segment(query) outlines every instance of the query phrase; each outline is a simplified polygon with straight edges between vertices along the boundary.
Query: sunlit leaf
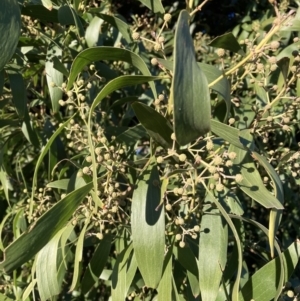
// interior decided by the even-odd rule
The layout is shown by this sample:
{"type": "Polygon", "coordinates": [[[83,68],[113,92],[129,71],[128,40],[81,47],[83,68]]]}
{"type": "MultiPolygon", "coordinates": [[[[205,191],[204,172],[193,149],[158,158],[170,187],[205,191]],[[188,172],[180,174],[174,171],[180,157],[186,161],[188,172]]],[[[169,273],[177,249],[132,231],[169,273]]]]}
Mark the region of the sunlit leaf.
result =
{"type": "Polygon", "coordinates": [[[138,265],[140,271],[147,286],[150,287],[156,288],[160,281],[162,273],[164,257],[165,235],[165,229],[164,206],[157,207],[159,204],[161,199],[160,192],[160,181],[158,171],[155,163],[156,161],[153,156],[146,167],[138,178],[137,186],[133,193],[132,202],[132,212],[131,216],[132,226],[132,236],[134,252],[138,265]]]}
{"type": "Polygon", "coordinates": [[[202,300],[215,300],[218,294],[220,284],[223,272],[225,268],[227,255],[228,233],[227,226],[220,215],[203,214],[201,221],[201,228],[199,244],[199,283],[202,300]]]}
{"type": "Polygon", "coordinates": [[[170,113],[173,109],[175,128],[175,134],[177,142],[181,145],[185,145],[205,134],[210,130],[210,120],[211,110],[210,97],[207,79],[203,72],[197,63],[195,56],[194,44],[189,31],[189,13],[183,9],[179,16],[175,35],[174,56],[174,72],[172,80],[169,109],[170,113]]]}
{"type": "Polygon", "coordinates": [[[84,198],[92,188],[92,183],[88,183],[83,187],[70,193],[63,199],[55,205],[43,215],[35,222],[31,226],[28,231],[21,236],[4,250],[4,259],[0,264],[0,268],[7,272],[14,270],[29,260],[46,245],[55,234],[63,227],[84,198]]]}
{"type": "MultiPolygon", "coordinates": [[[[233,174],[237,174],[240,173],[243,177],[241,182],[237,183],[241,190],[243,190],[247,195],[266,208],[283,209],[283,206],[277,198],[271,193],[266,188],[256,167],[253,159],[250,154],[247,150],[243,150],[233,145],[231,145],[229,149],[230,152],[236,152],[236,157],[233,161],[233,174]]],[[[240,131],[240,136],[243,141],[248,141],[250,144],[253,139],[251,134],[247,131],[240,131]]]]}
{"type": "MultiPolygon", "coordinates": [[[[278,285],[278,277],[280,262],[278,257],[265,265],[256,272],[243,287],[240,294],[240,301],[252,300],[269,301],[273,299],[276,293],[278,285]]],[[[300,248],[300,244],[298,240],[296,242],[291,244],[287,250],[282,253],[284,261],[285,272],[286,276],[285,275],[286,281],[291,276],[299,260],[300,248]]]]}
{"type": "Polygon", "coordinates": [[[54,296],[59,294],[60,288],[57,277],[57,256],[59,241],[64,230],[63,228],[47,243],[37,255],[36,268],[37,283],[39,294],[42,300],[46,300],[54,296]]]}
{"type": "MultiPolygon", "coordinates": [[[[102,46],[100,47],[93,47],[85,50],[78,54],[78,55],[73,62],[71,67],[69,80],[67,85],[67,89],[71,88],[77,76],[83,69],[87,65],[97,61],[104,60],[109,60],[124,61],[131,64],[139,70],[143,75],[148,76],[152,76],[147,66],[140,56],[128,50],[120,48],[102,46]]],[[[157,98],[157,94],[155,86],[153,82],[150,82],[150,86],[155,99],[157,98]]]]}
{"type": "Polygon", "coordinates": [[[62,49],[56,46],[57,45],[52,45],[52,46],[48,48],[47,54],[48,58],[45,64],[46,76],[49,91],[52,105],[52,109],[54,113],[57,113],[59,109],[59,100],[62,99],[62,89],[60,88],[63,82],[63,75],[61,72],[54,68],[53,56],[54,57],[55,57],[59,60],[62,56],[62,49]]]}

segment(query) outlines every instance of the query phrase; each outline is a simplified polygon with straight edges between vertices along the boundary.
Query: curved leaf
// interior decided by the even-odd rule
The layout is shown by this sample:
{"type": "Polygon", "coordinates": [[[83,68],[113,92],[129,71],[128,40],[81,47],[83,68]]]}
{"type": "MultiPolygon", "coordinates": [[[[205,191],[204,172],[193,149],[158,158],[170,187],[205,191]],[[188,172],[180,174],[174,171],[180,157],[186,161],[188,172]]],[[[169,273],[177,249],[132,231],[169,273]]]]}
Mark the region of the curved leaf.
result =
{"type": "Polygon", "coordinates": [[[244,55],[245,54],[237,40],[232,33],[227,33],[225,34],[217,37],[212,41],[210,42],[209,46],[220,48],[221,48],[244,55]]]}
{"type": "MultiPolygon", "coordinates": [[[[250,300],[269,301],[273,299],[277,291],[278,283],[278,278],[277,276],[280,264],[278,257],[265,265],[255,273],[243,287],[240,294],[240,300],[250,300]]],[[[291,244],[287,250],[282,253],[285,269],[285,280],[287,281],[293,273],[298,262],[300,257],[300,243],[298,239],[296,242],[291,244]]],[[[281,291],[282,286],[280,286],[281,291]]]]}
{"type": "Polygon", "coordinates": [[[37,284],[39,293],[41,300],[46,300],[54,296],[59,294],[60,288],[57,277],[57,257],[58,247],[61,236],[66,228],[63,228],[48,242],[46,246],[43,247],[41,251],[37,254],[36,269],[37,284]]]}
{"type": "Polygon", "coordinates": [[[175,35],[174,56],[174,72],[172,80],[169,108],[169,113],[173,108],[175,128],[175,134],[177,142],[181,145],[185,145],[205,134],[210,130],[210,120],[211,110],[209,89],[206,77],[197,63],[195,56],[194,45],[189,30],[189,13],[184,9],[180,14],[175,35]]]}
{"type": "MultiPolygon", "coordinates": [[[[71,89],[72,86],[79,73],[82,71],[85,66],[93,62],[103,60],[109,60],[124,61],[131,64],[139,70],[143,75],[148,76],[152,76],[147,66],[140,56],[128,50],[119,48],[102,46],[100,47],[95,47],[87,49],[78,54],[74,60],[71,67],[69,80],[67,85],[67,89],[71,89]]],[[[150,82],[150,86],[155,99],[157,98],[157,94],[155,86],[153,82],[150,82]]]]}
{"type": "Polygon", "coordinates": [[[94,252],[93,256],[88,265],[81,282],[82,290],[83,294],[85,294],[91,289],[95,282],[100,276],[102,271],[104,268],[108,258],[111,247],[112,236],[108,235],[106,235],[100,242],[96,248],[94,252]]]}
{"type": "Polygon", "coordinates": [[[132,237],[134,252],[139,269],[145,282],[146,286],[156,288],[160,281],[162,274],[164,258],[165,238],[165,227],[164,206],[161,206],[157,209],[161,199],[160,182],[158,171],[155,162],[156,162],[155,157],[152,157],[149,162],[148,166],[144,169],[139,178],[136,189],[134,190],[132,200],[132,212],[131,216],[132,226],[132,237]]]}
{"type": "Polygon", "coordinates": [[[226,225],[222,219],[222,216],[218,215],[203,214],[201,221],[201,227],[199,247],[199,261],[198,265],[199,269],[199,283],[202,300],[215,300],[217,297],[223,272],[225,268],[226,263],[228,239],[228,231],[226,225]]]}
{"type": "Polygon", "coordinates": [[[132,244],[131,244],[125,248],[118,256],[115,264],[114,267],[111,278],[112,280],[112,299],[115,301],[122,301],[126,299],[128,285],[127,284],[127,263],[129,262],[131,253],[132,251],[132,244]]]}
{"type": "Polygon", "coordinates": [[[142,3],[155,13],[162,13],[162,15],[165,11],[161,3],[161,0],[138,0],[142,3]]]}
{"type": "Polygon", "coordinates": [[[1,37],[0,50],[0,72],[12,57],[14,53],[17,46],[20,34],[21,24],[21,18],[19,6],[18,1],[14,0],[1,0],[0,21],[0,33],[1,37]]]}
{"type": "Polygon", "coordinates": [[[167,149],[172,147],[173,141],[171,137],[173,130],[168,120],[162,115],[156,111],[152,108],[140,102],[136,102],[131,105],[134,111],[137,118],[147,131],[150,136],[162,146],[167,149]]]}
{"type": "Polygon", "coordinates": [[[54,68],[53,56],[54,57],[59,61],[59,57],[63,56],[62,55],[62,50],[61,48],[56,46],[57,45],[53,45],[48,49],[47,54],[48,58],[45,64],[46,76],[49,92],[51,100],[53,113],[57,113],[59,109],[59,101],[62,97],[63,92],[62,91],[61,86],[63,82],[63,75],[61,72],[54,68]]]}
{"type": "Polygon", "coordinates": [[[53,236],[63,227],[84,198],[89,192],[93,186],[91,182],[72,192],[59,202],[43,215],[34,223],[31,226],[27,232],[23,234],[15,241],[4,250],[4,259],[0,264],[0,269],[2,269],[6,272],[10,272],[29,260],[48,243],[53,236]]]}
{"type": "MultiPolygon", "coordinates": [[[[243,192],[244,191],[247,195],[266,208],[284,209],[283,205],[280,202],[276,197],[267,190],[256,167],[253,159],[250,154],[247,150],[243,150],[233,145],[231,145],[229,149],[230,152],[236,152],[236,157],[233,162],[232,174],[236,174],[240,173],[243,177],[242,181],[237,184],[243,192]]],[[[241,141],[252,141],[253,139],[251,135],[248,130],[240,131],[241,141]]]]}

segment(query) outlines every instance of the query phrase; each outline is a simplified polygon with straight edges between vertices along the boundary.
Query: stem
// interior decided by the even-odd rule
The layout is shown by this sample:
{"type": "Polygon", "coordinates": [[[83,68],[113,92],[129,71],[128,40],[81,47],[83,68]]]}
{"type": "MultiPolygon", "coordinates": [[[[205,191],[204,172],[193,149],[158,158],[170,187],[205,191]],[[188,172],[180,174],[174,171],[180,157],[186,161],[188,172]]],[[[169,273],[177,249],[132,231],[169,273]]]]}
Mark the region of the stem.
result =
{"type": "Polygon", "coordinates": [[[285,18],[284,18],[280,24],[277,25],[273,25],[273,27],[271,29],[258,45],[256,46],[254,54],[253,52],[251,52],[241,61],[235,66],[231,69],[226,72],[208,85],[208,87],[211,87],[221,80],[223,79],[223,77],[227,76],[233,73],[243,65],[257,52],[262,49],[269,40],[280,28],[281,23],[284,22],[285,21],[287,17],[285,18]]]}

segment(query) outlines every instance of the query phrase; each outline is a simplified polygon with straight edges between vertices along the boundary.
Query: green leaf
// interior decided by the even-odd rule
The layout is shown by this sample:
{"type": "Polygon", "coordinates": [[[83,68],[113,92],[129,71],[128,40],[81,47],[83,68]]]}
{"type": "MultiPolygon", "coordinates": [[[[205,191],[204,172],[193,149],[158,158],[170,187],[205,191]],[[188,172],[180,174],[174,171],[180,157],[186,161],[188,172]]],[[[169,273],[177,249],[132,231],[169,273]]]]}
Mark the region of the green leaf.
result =
{"type": "MultiPolygon", "coordinates": [[[[231,95],[230,84],[227,78],[223,76],[223,78],[213,85],[211,88],[213,90],[220,94],[223,98],[225,102],[227,110],[226,112],[225,119],[226,120],[231,108],[231,95]]],[[[224,73],[215,67],[214,66],[203,63],[198,63],[198,64],[205,75],[207,79],[208,83],[208,84],[214,81],[218,78],[224,73]]]]}
{"type": "Polygon", "coordinates": [[[201,227],[199,247],[199,283],[202,300],[215,300],[217,297],[221,280],[226,263],[228,239],[228,233],[227,226],[220,215],[203,214],[201,221],[201,227]]]}
{"type": "MultiPolygon", "coordinates": [[[[210,202],[214,203],[226,221],[230,228],[233,234],[236,241],[236,243],[238,254],[238,262],[236,275],[236,279],[233,285],[232,292],[232,301],[239,301],[238,295],[240,284],[241,275],[243,258],[242,255],[242,245],[237,230],[230,217],[222,206],[220,202],[214,196],[206,187],[207,193],[207,194],[206,198],[208,202],[210,202]]],[[[199,251],[200,253],[200,248],[199,251]]]]}
{"type": "Polygon", "coordinates": [[[174,71],[171,88],[169,113],[173,108],[175,128],[175,134],[177,142],[181,145],[185,145],[205,134],[210,130],[210,120],[211,110],[209,89],[206,77],[198,65],[195,58],[194,44],[189,31],[189,13],[184,9],[180,14],[175,35],[174,58],[174,71]]]}
{"type": "Polygon", "coordinates": [[[52,1],[50,0],[42,0],[42,2],[43,6],[47,8],[47,9],[51,11],[53,7],[52,1]]]}
{"type": "Polygon", "coordinates": [[[12,95],[13,97],[13,102],[15,106],[17,112],[20,119],[23,120],[25,115],[27,112],[27,98],[25,92],[25,86],[23,78],[21,74],[17,72],[9,70],[10,71],[7,71],[10,83],[12,95]]]}
{"type": "Polygon", "coordinates": [[[16,299],[12,299],[1,293],[0,294],[0,301],[13,301],[16,299]]]}
{"type": "MultiPolygon", "coordinates": [[[[284,209],[284,207],[276,197],[267,190],[256,167],[253,159],[250,154],[247,150],[243,150],[233,145],[231,145],[229,149],[230,152],[236,152],[236,157],[233,162],[232,174],[236,174],[240,173],[244,179],[241,182],[237,183],[241,190],[245,192],[247,195],[266,208],[284,209]]],[[[240,137],[245,141],[250,141],[254,140],[248,130],[240,131],[240,137]]]]}
{"type": "MultiPolygon", "coordinates": [[[[243,287],[240,294],[240,301],[247,301],[252,299],[262,301],[269,301],[273,299],[277,291],[279,278],[278,275],[280,272],[280,263],[278,257],[265,265],[255,273],[243,287]]],[[[297,264],[299,260],[300,248],[300,244],[298,239],[297,241],[291,244],[287,250],[282,253],[284,263],[285,271],[285,280],[287,281],[290,277],[294,271],[297,264]]]]}
{"type": "Polygon", "coordinates": [[[136,189],[134,190],[132,200],[132,212],[131,216],[132,226],[132,238],[134,251],[139,269],[145,282],[146,286],[156,288],[160,281],[162,273],[164,258],[165,236],[165,227],[164,206],[161,206],[157,209],[161,199],[160,183],[159,174],[157,169],[155,157],[152,157],[149,162],[147,167],[142,172],[138,180],[136,189]]]}
{"type": "Polygon", "coordinates": [[[138,0],[146,6],[152,11],[154,12],[152,13],[161,13],[161,14],[165,13],[165,11],[161,3],[161,0],[138,0]]]}
{"type": "Polygon", "coordinates": [[[174,248],[173,252],[177,260],[182,266],[183,268],[187,270],[187,275],[191,288],[192,292],[194,296],[198,296],[200,292],[199,287],[199,282],[198,261],[197,261],[195,256],[192,251],[189,247],[182,248],[178,247],[174,248]]]}
{"type": "Polygon", "coordinates": [[[74,268],[72,282],[70,289],[70,291],[73,291],[76,287],[78,283],[79,279],[80,264],[82,260],[83,251],[84,239],[86,234],[86,230],[88,226],[90,221],[89,218],[85,220],[85,223],[79,235],[76,247],[74,263],[74,268]]]}
{"type": "MultiPolygon", "coordinates": [[[[226,116],[229,112],[231,107],[231,97],[230,84],[227,78],[225,77],[224,77],[212,86],[210,88],[219,94],[224,98],[226,104],[227,110],[226,116]]],[[[217,79],[224,73],[215,67],[214,66],[203,63],[198,63],[199,66],[205,75],[209,84],[217,79]]],[[[163,59],[157,58],[158,61],[162,66],[171,71],[173,71],[173,65],[172,61],[168,61],[163,59]]]]}
{"type": "Polygon", "coordinates": [[[36,266],[36,273],[37,283],[39,294],[42,300],[46,300],[54,296],[59,294],[60,288],[57,277],[57,257],[58,247],[61,236],[66,228],[63,228],[42,248],[37,255],[36,266]]]}
{"type": "Polygon", "coordinates": [[[47,53],[47,60],[45,64],[46,76],[49,91],[51,100],[53,113],[57,113],[59,110],[59,101],[62,97],[63,92],[61,88],[63,81],[63,74],[59,71],[54,68],[54,62],[52,61],[53,57],[56,57],[58,61],[60,59],[58,58],[62,56],[62,50],[61,48],[56,46],[57,45],[52,45],[48,48],[47,53]]]}
{"type": "Polygon", "coordinates": [[[167,149],[172,147],[173,141],[171,138],[173,131],[171,126],[168,120],[162,115],[149,106],[139,102],[136,102],[131,105],[134,111],[137,118],[147,131],[150,137],[151,137],[156,141],[162,146],[167,149]]]}
{"type": "Polygon", "coordinates": [[[112,236],[110,235],[105,235],[96,248],[84,274],[82,281],[81,280],[82,293],[85,294],[89,291],[100,276],[107,262],[111,246],[112,236]]]}
{"type": "Polygon", "coordinates": [[[39,19],[44,21],[45,22],[49,22],[58,23],[57,9],[53,9],[50,11],[43,6],[41,5],[27,5],[22,7],[22,15],[24,15],[32,17],[34,19],[39,19]]]}
{"type": "Polygon", "coordinates": [[[13,55],[16,49],[18,42],[20,34],[21,26],[21,18],[19,6],[18,1],[14,0],[1,0],[0,21],[1,19],[0,26],[0,33],[1,37],[0,50],[0,72],[4,67],[8,62],[9,62],[13,55]]]}
{"type": "MultiPolygon", "coordinates": [[[[283,206],[284,204],[284,195],[283,186],[281,181],[278,175],[272,166],[265,157],[262,156],[255,152],[252,152],[252,156],[259,161],[260,165],[264,167],[272,181],[274,189],[274,194],[276,198],[280,201],[283,206]]],[[[274,247],[275,235],[278,229],[281,220],[282,214],[282,210],[273,209],[272,208],[270,212],[269,225],[269,239],[271,254],[272,259],[274,256],[274,247]]]]}
{"type": "MultiPolygon", "coordinates": [[[[131,64],[139,70],[143,75],[148,76],[152,76],[147,66],[140,56],[128,50],[119,48],[102,46],[100,47],[95,47],[87,49],[78,54],[74,60],[71,67],[69,80],[67,85],[67,89],[70,90],[79,73],[82,71],[85,66],[93,62],[103,60],[109,60],[124,61],[131,64]]],[[[157,98],[157,94],[155,86],[153,82],[150,82],[150,86],[155,99],[157,98]]]]}
{"type": "Polygon", "coordinates": [[[191,249],[187,247],[183,248],[178,247],[174,247],[173,250],[174,255],[177,260],[183,267],[185,269],[189,271],[194,275],[198,277],[199,272],[198,271],[198,263],[191,249]]]}
{"type": "Polygon", "coordinates": [[[122,143],[129,146],[131,145],[135,145],[138,140],[148,135],[144,127],[140,124],[137,125],[125,131],[121,134],[116,137],[116,141],[122,143]]]}
{"type": "MultiPolygon", "coordinates": [[[[102,13],[98,14],[99,17],[119,30],[119,31],[122,35],[126,41],[128,43],[132,42],[131,34],[130,33],[130,29],[129,25],[124,22],[120,19],[114,16],[112,16],[105,14],[100,14],[102,13]]],[[[90,11],[92,12],[93,10],[91,9],[90,11]]]]}
{"type": "Polygon", "coordinates": [[[47,154],[52,144],[55,140],[56,138],[64,129],[74,117],[77,114],[75,114],[72,116],[66,121],[55,131],[51,137],[44,146],[42,151],[36,163],[33,177],[32,184],[32,190],[30,206],[29,211],[29,219],[31,219],[31,217],[33,209],[34,189],[35,185],[36,187],[38,170],[40,167],[41,163],[42,163],[44,158],[47,154]]]}
{"type": "Polygon", "coordinates": [[[59,8],[57,13],[58,17],[58,20],[61,25],[72,25],[76,26],[77,30],[78,36],[83,37],[84,35],[84,29],[80,19],[76,12],[72,7],[68,5],[64,5],[59,8]]]}
{"type": "Polygon", "coordinates": [[[209,46],[226,49],[239,54],[243,55],[245,54],[238,42],[232,33],[226,33],[226,34],[216,37],[214,40],[209,43],[209,46]]]}
{"type": "Polygon", "coordinates": [[[92,183],[89,183],[84,186],[74,191],[69,194],[55,205],[35,222],[31,226],[28,231],[23,234],[15,241],[4,250],[4,259],[0,264],[0,269],[3,269],[7,273],[17,268],[29,260],[47,244],[51,239],[66,223],[80,204],[84,197],[88,194],[92,187],[92,183]]]}
{"type": "Polygon", "coordinates": [[[112,300],[117,301],[122,301],[126,299],[127,291],[127,265],[130,259],[130,256],[132,252],[132,244],[131,244],[125,248],[117,257],[113,270],[111,278],[112,282],[112,300]]]}
{"type": "Polygon", "coordinates": [[[240,142],[239,135],[240,131],[237,129],[229,126],[225,124],[218,121],[212,119],[211,122],[211,131],[217,135],[218,136],[222,138],[226,141],[227,141],[233,145],[238,148],[244,149],[244,147],[242,143],[240,142]]]}
{"type": "Polygon", "coordinates": [[[169,248],[167,255],[165,257],[165,266],[162,277],[157,290],[158,290],[158,300],[171,301],[172,301],[172,248],[169,248]]]}
{"type": "Polygon", "coordinates": [[[86,30],[85,35],[85,39],[88,46],[89,47],[99,46],[98,45],[98,40],[99,42],[101,24],[104,23],[102,22],[104,21],[97,17],[94,17],[91,21],[89,25],[86,30]]]}

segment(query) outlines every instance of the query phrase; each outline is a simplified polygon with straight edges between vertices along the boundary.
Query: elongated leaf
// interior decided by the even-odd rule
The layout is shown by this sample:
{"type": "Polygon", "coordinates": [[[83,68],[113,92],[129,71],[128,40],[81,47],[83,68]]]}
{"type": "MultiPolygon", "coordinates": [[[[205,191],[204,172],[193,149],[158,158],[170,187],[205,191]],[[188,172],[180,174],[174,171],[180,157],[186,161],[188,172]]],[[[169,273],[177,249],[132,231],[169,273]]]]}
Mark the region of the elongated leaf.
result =
{"type": "Polygon", "coordinates": [[[175,134],[177,142],[181,145],[185,145],[205,134],[210,130],[210,118],[211,112],[210,97],[207,79],[202,71],[196,62],[193,41],[190,34],[188,22],[189,20],[189,13],[184,9],[180,14],[175,35],[174,58],[174,71],[171,89],[169,113],[173,108],[175,128],[175,134]]]}
{"type": "Polygon", "coordinates": [[[100,33],[101,24],[104,23],[102,22],[104,21],[97,17],[94,17],[91,21],[89,25],[86,30],[85,35],[85,39],[87,43],[88,47],[100,46],[98,44],[100,33]]]}
{"type": "Polygon", "coordinates": [[[55,140],[58,135],[64,130],[64,128],[70,121],[75,115],[75,114],[65,122],[63,123],[61,127],[60,127],[55,131],[51,137],[47,142],[42,151],[37,161],[34,172],[32,184],[32,192],[30,205],[29,212],[29,219],[31,219],[31,218],[33,207],[34,191],[35,191],[34,187],[36,186],[38,170],[43,160],[46,155],[52,144],[55,140]]]}
{"type": "MultiPolygon", "coordinates": [[[[214,203],[226,221],[232,232],[236,241],[236,243],[238,254],[238,263],[236,275],[236,279],[233,285],[232,292],[232,301],[239,301],[239,297],[238,295],[239,291],[242,268],[242,266],[243,260],[241,243],[238,232],[233,223],[230,216],[227,213],[220,203],[219,200],[215,199],[214,195],[209,191],[208,191],[206,187],[207,193],[207,197],[206,195],[207,200],[214,203]]],[[[200,253],[200,248],[199,251],[200,253]]]]}
{"type": "Polygon", "coordinates": [[[138,140],[148,135],[144,127],[140,124],[139,124],[135,126],[123,132],[123,133],[116,137],[116,141],[123,143],[130,146],[130,145],[134,145],[138,140]]]}
{"type": "Polygon", "coordinates": [[[160,181],[158,171],[155,163],[156,161],[153,156],[150,160],[148,165],[141,174],[138,180],[137,187],[134,191],[132,199],[132,212],[131,216],[132,226],[132,238],[134,251],[139,269],[145,282],[146,286],[156,288],[160,281],[162,273],[164,257],[165,235],[165,229],[164,206],[161,206],[157,209],[161,199],[160,192],[160,181]]]}
{"type": "MultiPolygon", "coordinates": [[[[109,60],[124,61],[131,64],[139,70],[143,75],[148,76],[152,76],[147,66],[140,56],[128,50],[119,48],[102,46],[100,47],[95,47],[87,49],[78,54],[78,56],[74,60],[71,67],[69,80],[67,85],[67,89],[71,89],[72,86],[77,76],[83,69],[87,65],[93,62],[103,60],[109,60]]],[[[150,86],[155,99],[157,98],[157,94],[155,86],[153,82],[150,82],[150,86]]]]}
{"type": "MultiPolygon", "coordinates": [[[[283,206],[277,198],[267,190],[255,165],[253,159],[250,154],[247,150],[243,150],[235,146],[231,145],[229,149],[230,152],[235,152],[236,156],[232,170],[234,174],[240,173],[243,177],[242,181],[238,183],[240,189],[244,191],[247,195],[266,208],[283,209],[283,206]]],[[[252,141],[252,137],[249,131],[241,131],[240,134],[241,139],[248,141],[252,141]]]]}
{"type": "Polygon", "coordinates": [[[49,10],[52,10],[53,6],[52,1],[50,0],[42,0],[42,2],[44,6],[45,7],[49,10]]]}
{"type": "Polygon", "coordinates": [[[37,255],[36,268],[36,273],[38,290],[41,298],[41,300],[46,300],[54,296],[59,294],[60,289],[57,277],[57,253],[58,249],[59,241],[64,230],[63,228],[47,243],[37,255]]]}
{"type": "Polygon", "coordinates": [[[199,281],[198,262],[195,256],[190,248],[188,247],[183,248],[177,247],[178,248],[174,248],[173,252],[175,256],[178,261],[183,267],[183,268],[187,270],[187,275],[191,288],[194,297],[198,296],[200,292],[199,285],[199,281]]]}
{"type": "MultiPolygon", "coordinates": [[[[130,33],[130,26],[120,19],[114,16],[112,16],[105,14],[98,14],[99,17],[108,23],[117,28],[122,35],[126,41],[128,43],[132,42],[131,34],[130,33]]],[[[93,11],[92,9],[89,11],[93,11]]]]}
{"type": "Polygon", "coordinates": [[[74,267],[72,283],[70,289],[70,291],[73,291],[76,287],[79,279],[79,275],[80,265],[82,260],[83,252],[83,248],[84,240],[86,233],[87,226],[89,225],[89,219],[87,219],[79,235],[76,247],[74,263],[74,267]]]}
{"type": "Polygon", "coordinates": [[[238,148],[244,149],[244,147],[239,138],[239,133],[240,131],[238,129],[234,128],[215,120],[211,120],[211,129],[213,133],[214,133],[225,140],[226,141],[230,142],[233,145],[238,148]]]}
{"type": "Polygon", "coordinates": [[[127,280],[127,263],[129,262],[131,251],[132,253],[132,244],[131,244],[123,250],[118,256],[115,264],[111,278],[112,278],[112,299],[115,301],[122,301],[126,299],[127,291],[126,292],[127,286],[126,284],[127,280]]]}
{"type": "Polygon", "coordinates": [[[20,34],[21,24],[21,18],[19,6],[18,1],[14,0],[1,0],[0,21],[1,19],[0,26],[0,33],[1,37],[0,50],[0,72],[12,57],[14,53],[17,46],[20,34]]]}
{"type": "Polygon", "coordinates": [[[237,40],[233,35],[232,33],[227,33],[225,34],[215,38],[209,45],[215,47],[221,48],[244,55],[245,54],[243,50],[241,48],[237,40]]]}
{"type": "MultiPolygon", "coordinates": [[[[223,78],[213,85],[210,88],[219,94],[224,98],[226,104],[227,110],[226,117],[230,111],[231,105],[230,84],[227,78],[223,76],[223,78]]],[[[209,85],[214,81],[220,77],[223,73],[215,67],[214,66],[203,63],[198,63],[199,66],[205,75],[207,79],[209,85]]],[[[171,71],[173,71],[173,62],[171,61],[166,60],[158,58],[158,61],[162,66],[171,71]]]]}
{"type": "Polygon", "coordinates": [[[92,258],[88,265],[88,266],[81,282],[82,290],[83,294],[85,294],[91,289],[95,282],[100,276],[107,261],[109,254],[111,246],[112,236],[108,235],[103,237],[103,239],[96,248],[92,258]]]}
{"type": "Polygon", "coordinates": [[[219,290],[220,282],[222,277],[223,271],[225,268],[227,254],[228,234],[227,228],[220,215],[212,215],[204,214],[201,220],[201,229],[199,247],[199,283],[202,300],[216,300],[219,290]]]}
{"type": "MultiPolygon", "coordinates": [[[[225,117],[225,121],[226,120],[231,108],[231,97],[230,84],[227,78],[223,77],[222,79],[212,86],[210,88],[220,94],[223,98],[225,102],[227,110],[225,117]]],[[[215,67],[214,66],[203,63],[198,63],[201,69],[207,78],[208,84],[212,82],[221,76],[223,73],[215,67]]]]}
{"type": "Polygon", "coordinates": [[[57,58],[62,56],[62,49],[56,46],[57,45],[53,45],[48,49],[47,53],[48,59],[45,64],[46,76],[49,91],[52,105],[52,109],[54,113],[57,113],[59,109],[59,101],[62,97],[62,89],[60,88],[63,82],[63,75],[61,72],[54,68],[54,63],[52,59],[54,57],[56,57],[58,61],[59,59],[60,58],[57,58]]]}
{"type": "Polygon", "coordinates": [[[136,258],[132,252],[132,255],[129,261],[130,261],[129,264],[127,263],[128,268],[126,274],[126,285],[125,290],[128,294],[128,292],[136,274],[137,269],[137,265],[136,258]]]}
{"type": "Polygon", "coordinates": [[[27,100],[25,92],[25,86],[23,78],[21,74],[13,71],[8,71],[9,79],[12,93],[13,97],[13,102],[15,106],[17,112],[20,119],[23,119],[24,117],[27,112],[27,100]]]}
{"type": "Polygon", "coordinates": [[[66,223],[86,195],[88,194],[92,187],[92,183],[85,184],[85,186],[74,191],[69,194],[38,219],[35,223],[32,224],[28,231],[21,236],[4,250],[4,259],[0,264],[0,269],[2,269],[6,272],[10,272],[29,260],[47,244],[50,240],[66,223]]]}
{"type": "Polygon", "coordinates": [[[171,301],[172,301],[172,249],[171,247],[168,251],[167,255],[165,257],[165,266],[161,280],[158,287],[158,300],[171,301]]]}
{"type": "Polygon", "coordinates": [[[59,23],[63,25],[75,25],[77,30],[78,36],[83,37],[84,35],[84,29],[80,18],[76,12],[72,7],[68,5],[64,5],[59,8],[57,14],[59,23]]]}
{"type": "Polygon", "coordinates": [[[161,3],[161,0],[138,0],[142,3],[155,13],[162,13],[162,15],[165,11],[161,3]]]}
{"type": "MultiPolygon", "coordinates": [[[[281,181],[278,175],[272,166],[267,160],[266,158],[262,156],[255,152],[252,152],[252,156],[259,161],[259,162],[265,169],[270,177],[273,184],[275,197],[280,201],[283,206],[284,204],[284,195],[283,186],[281,181]]],[[[281,220],[282,214],[282,210],[273,209],[272,208],[270,212],[269,225],[269,239],[271,254],[272,259],[274,256],[274,247],[275,235],[278,229],[281,220]]]]}
{"type": "Polygon", "coordinates": [[[173,141],[171,138],[173,131],[171,126],[168,120],[164,116],[157,112],[152,108],[142,103],[135,102],[132,106],[137,118],[147,131],[150,136],[162,146],[167,149],[172,147],[173,141]]]}
{"type": "MultiPolygon", "coordinates": [[[[240,294],[240,300],[250,300],[269,301],[273,299],[276,293],[278,285],[278,274],[280,271],[280,263],[278,257],[265,265],[255,273],[243,287],[240,294]]],[[[300,243],[298,239],[296,242],[291,244],[287,250],[282,253],[285,269],[285,276],[287,280],[291,276],[299,260],[300,248],[300,243]]]]}
{"type": "Polygon", "coordinates": [[[14,301],[14,299],[12,299],[1,293],[0,294],[0,301],[14,301]]]}
{"type": "Polygon", "coordinates": [[[53,9],[50,11],[43,6],[41,5],[27,5],[22,7],[22,15],[30,16],[31,17],[35,19],[39,19],[44,21],[45,22],[49,22],[58,23],[57,9],[53,9]]]}
{"type": "MultiPolygon", "coordinates": [[[[31,282],[24,291],[22,297],[22,301],[26,301],[28,297],[32,292],[37,282],[37,279],[33,279],[31,282]]],[[[2,300],[1,298],[0,300],[2,300]]]]}

